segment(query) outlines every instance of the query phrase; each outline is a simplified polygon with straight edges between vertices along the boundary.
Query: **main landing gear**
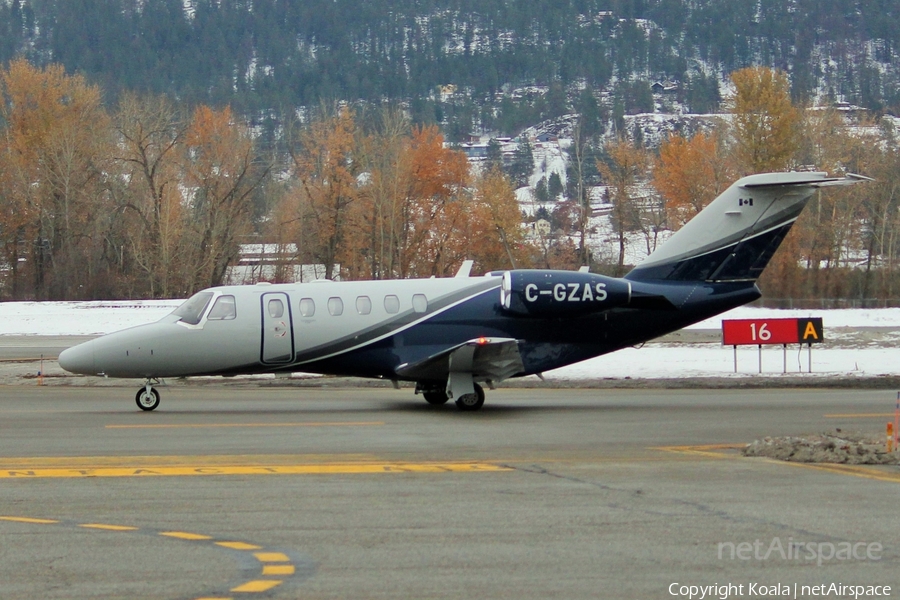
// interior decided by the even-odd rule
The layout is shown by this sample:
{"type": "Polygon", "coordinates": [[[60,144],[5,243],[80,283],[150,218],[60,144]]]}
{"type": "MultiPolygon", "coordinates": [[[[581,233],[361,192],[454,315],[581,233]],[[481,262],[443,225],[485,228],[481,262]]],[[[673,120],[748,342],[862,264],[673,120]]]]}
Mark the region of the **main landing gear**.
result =
{"type": "Polygon", "coordinates": [[[456,401],[457,408],[462,411],[476,411],[481,409],[485,400],[485,394],[483,389],[478,383],[473,383],[474,393],[466,394],[459,397],[456,401]]]}
{"type": "MultiPolygon", "coordinates": [[[[485,400],[485,394],[483,389],[478,383],[473,383],[474,392],[460,396],[455,402],[458,409],[462,411],[476,411],[482,408],[485,400]]],[[[425,387],[420,384],[416,388],[416,393],[421,393],[428,404],[436,406],[446,404],[450,399],[444,387],[435,386],[433,387],[425,387]]]]}
{"type": "Polygon", "coordinates": [[[448,402],[449,398],[445,390],[434,388],[432,389],[427,389],[422,392],[423,396],[427,403],[434,405],[442,405],[448,402]]]}
{"type": "Polygon", "coordinates": [[[157,408],[160,402],[160,393],[153,387],[153,383],[159,383],[158,380],[148,378],[146,381],[145,386],[138,390],[135,399],[137,406],[144,411],[152,411],[157,408]]]}

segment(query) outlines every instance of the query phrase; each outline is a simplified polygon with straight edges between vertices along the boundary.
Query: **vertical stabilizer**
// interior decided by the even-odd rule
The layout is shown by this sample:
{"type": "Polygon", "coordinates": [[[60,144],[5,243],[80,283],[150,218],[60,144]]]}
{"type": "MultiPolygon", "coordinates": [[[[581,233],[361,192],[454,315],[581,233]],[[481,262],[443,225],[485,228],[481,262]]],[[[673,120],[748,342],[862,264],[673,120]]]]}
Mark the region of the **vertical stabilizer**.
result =
{"type": "Polygon", "coordinates": [[[634,281],[697,281],[720,282],[755,281],[762,272],[812,195],[820,187],[851,184],[869,179],[855,175],[839,178],[828,177],[825,172],[788,172],[751,175],[738,180],[625,277],[634,281]]]}

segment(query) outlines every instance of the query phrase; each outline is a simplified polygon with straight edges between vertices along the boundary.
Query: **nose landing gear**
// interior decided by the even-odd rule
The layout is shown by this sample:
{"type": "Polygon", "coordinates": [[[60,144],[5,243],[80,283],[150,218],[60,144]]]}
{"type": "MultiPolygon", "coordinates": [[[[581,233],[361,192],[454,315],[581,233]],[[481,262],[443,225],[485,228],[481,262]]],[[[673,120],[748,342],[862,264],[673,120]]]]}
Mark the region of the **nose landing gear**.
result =
{"type": "Polygon", "coordinates": [[[146,381],[145,386],[138,390],[135,399],[137,406],[144,411],[152,411],[157,408],[160,402],[160,393],[153,387],[153,383],[159,383],[159,381],[148,378],[146,381]]]}

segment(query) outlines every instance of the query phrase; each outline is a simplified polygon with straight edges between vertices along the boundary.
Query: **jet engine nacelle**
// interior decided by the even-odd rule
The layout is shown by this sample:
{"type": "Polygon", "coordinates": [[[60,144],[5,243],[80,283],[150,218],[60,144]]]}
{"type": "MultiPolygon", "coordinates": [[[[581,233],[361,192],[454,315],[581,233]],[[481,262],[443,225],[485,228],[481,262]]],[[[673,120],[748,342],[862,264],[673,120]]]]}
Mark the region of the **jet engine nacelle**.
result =
{"type": "Polygon", "coordinates": [[[523,316],[546,317],[580,314],[603,311],[628,304],[631,300],[631,283],[626,280],[581,272],[546,270],[517,270],[504,272],[501,287],[501,306],[505,311],[523,316]]]}

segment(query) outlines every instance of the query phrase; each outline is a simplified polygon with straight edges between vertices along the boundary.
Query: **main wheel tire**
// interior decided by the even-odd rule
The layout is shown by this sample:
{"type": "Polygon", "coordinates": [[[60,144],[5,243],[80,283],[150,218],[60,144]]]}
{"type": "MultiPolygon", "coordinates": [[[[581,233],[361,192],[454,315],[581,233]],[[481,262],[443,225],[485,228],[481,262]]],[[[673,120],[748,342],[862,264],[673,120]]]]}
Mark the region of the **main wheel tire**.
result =
{"type": "Polygon", "coordinates": [[[427,403],[431,405],[442,405],[448,402],[449,398],[444,390],[434,390],[424,391],[422,394],[427,403]]]}
{"type": "Polygon", "coordinates": [[[485,400],[485,395],[481,386],[478,383],[474,384],[475,394],[467,394],[462,396],[456,400],[456,405],[459,410],[464,411],[476,411],[481,409],[485,400]]]}
{"type": "Polygon", "coordinates": [[[144,411],[151,411],[157,408],[160,402],[160,396],[157,390],[153,388],[150,388],[149,395],[146,387],[140,389],[137,393],[135,399],[137,406],[144,411]]]}

